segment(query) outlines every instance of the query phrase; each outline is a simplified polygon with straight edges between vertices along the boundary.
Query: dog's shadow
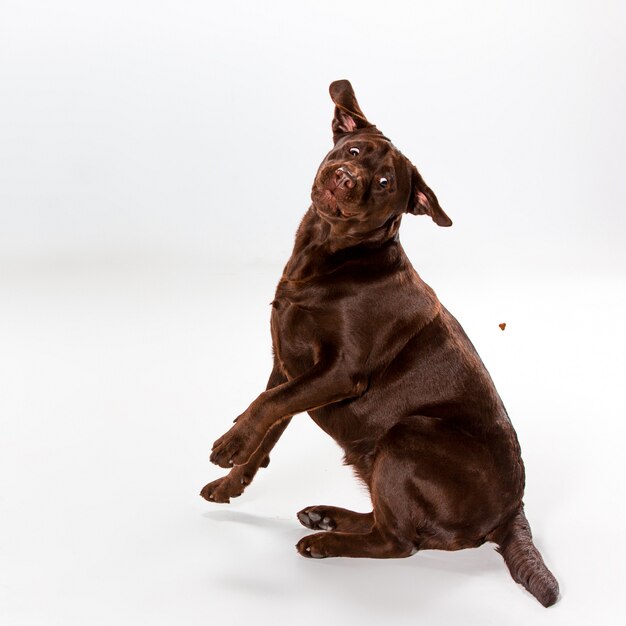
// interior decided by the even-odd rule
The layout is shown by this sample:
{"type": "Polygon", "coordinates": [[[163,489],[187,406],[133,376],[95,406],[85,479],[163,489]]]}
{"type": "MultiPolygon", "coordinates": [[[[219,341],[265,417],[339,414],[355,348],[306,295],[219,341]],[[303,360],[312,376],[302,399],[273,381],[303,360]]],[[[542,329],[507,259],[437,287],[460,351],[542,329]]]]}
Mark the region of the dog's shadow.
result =
{"type": "Polygon", "coordinates": [[[272,518],[229,509],[231,510],[224,510],[204,512],[202,516],[213,521],[222,522],[238,523],[259,528],[271,528],[284,531],[289,528],[293,529],[298,527],[298,523],[282,518],[272,518]]]}

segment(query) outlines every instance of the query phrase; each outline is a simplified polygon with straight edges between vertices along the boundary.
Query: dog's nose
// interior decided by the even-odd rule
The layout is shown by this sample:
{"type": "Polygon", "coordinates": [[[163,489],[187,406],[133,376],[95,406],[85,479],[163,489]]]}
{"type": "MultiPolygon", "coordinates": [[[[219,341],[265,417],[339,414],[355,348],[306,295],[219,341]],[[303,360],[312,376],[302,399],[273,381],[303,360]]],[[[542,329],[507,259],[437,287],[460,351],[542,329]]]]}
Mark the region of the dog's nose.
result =
{"type": "Polygon", "coordinates": [[[337,188],[343,188],[352,189],[355,185],[356,177],[343,166],[338,168],[335,172],[335,183],[337,188]]]}

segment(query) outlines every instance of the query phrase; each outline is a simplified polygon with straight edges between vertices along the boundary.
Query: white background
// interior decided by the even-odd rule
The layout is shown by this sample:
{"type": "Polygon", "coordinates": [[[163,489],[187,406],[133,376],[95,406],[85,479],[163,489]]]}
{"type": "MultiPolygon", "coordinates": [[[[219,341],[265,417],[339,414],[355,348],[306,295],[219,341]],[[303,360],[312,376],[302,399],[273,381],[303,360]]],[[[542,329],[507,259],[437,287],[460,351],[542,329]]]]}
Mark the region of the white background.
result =
{"type": "Polygon", "coordinates": [[[283,623],[618,624],[623,577],[624,371],[626,155],[626,6],[620,2],[120,2],[4,2],[0,3],[0,619],[11,626],[129,624],[283,623]],[[342,464],[340,450],[304,416],[297,417],[253,486],[230,505],[210,505],[196,495],[204,484],[222,473],[207,462],[211,443],[264,387],[270,367],[269,302],[304,211],[317,165],[331,145],[329,82],[349,77],[365,113],[416,163],[455,225],[441,230],[425,218],[406,217],[400,235],[413,264],[465,327],[491,372],[519,434],[527,467],[527,512],[538,545],[561,584],[562,600],[547,611],[514,583],[492,546],[455,553],[425,552],[405,560],[302,560],[292,547],[307,531],[296,522],[295,512],[310,504],[332,504],[367,510],[367,496],[342,464]]]}

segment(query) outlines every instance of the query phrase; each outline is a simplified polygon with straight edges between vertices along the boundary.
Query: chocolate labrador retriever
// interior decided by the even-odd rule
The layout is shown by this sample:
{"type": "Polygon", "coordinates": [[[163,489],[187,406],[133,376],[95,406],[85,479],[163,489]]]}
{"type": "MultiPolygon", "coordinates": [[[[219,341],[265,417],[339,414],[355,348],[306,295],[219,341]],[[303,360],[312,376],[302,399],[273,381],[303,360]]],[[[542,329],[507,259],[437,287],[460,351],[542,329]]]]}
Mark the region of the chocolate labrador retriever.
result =
{"type": "Polygon", "coordinates": [[[329,86],[335,109],[332,124],[334,146],[322,162],[312,187],[312,203],[297,232],[294,249],[278,285],[270,318],[275,362],[266,388],[213,447],[210,461],[232,471],[204,487],[200,495],[211,502],[226,502],[242,493],[260,468],[269,465],[269,453],[295,414],[305,412],[345,450],[345,460],[370,490],[374,511],[363,514],[332,506],[310,506],[298,513],[299,521],[308,528],[325,531],[305,536],[296,546],[303,557],[405,557],[423,549],[458,550],[495,542],[513,577],[547,607],[557,602],[558,585],[533,543],[523,508],[524,468],[516,434],[488,372],[461,326],[416,273],[399,242],[398,233],[403,214],[429,215],[440,227],[452,224],[414,165],[363,115],[349,81],[339,80],[329,86]]]}

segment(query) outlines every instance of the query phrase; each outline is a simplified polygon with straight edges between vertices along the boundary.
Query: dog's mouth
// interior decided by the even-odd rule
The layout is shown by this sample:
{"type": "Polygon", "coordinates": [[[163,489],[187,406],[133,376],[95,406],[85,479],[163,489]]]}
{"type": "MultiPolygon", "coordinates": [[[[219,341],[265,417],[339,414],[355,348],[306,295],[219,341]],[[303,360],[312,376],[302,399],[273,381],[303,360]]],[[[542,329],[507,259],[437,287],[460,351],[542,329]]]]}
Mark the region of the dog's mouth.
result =
{"type": "Polygon", "coordinates": [[[312,197],[316,209],[326,217],[343,218],[349,218],[354,217],[357,213],[348,211],[340,205],[332,189],[324,188],[314,187],[312,197]]]}

